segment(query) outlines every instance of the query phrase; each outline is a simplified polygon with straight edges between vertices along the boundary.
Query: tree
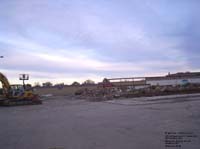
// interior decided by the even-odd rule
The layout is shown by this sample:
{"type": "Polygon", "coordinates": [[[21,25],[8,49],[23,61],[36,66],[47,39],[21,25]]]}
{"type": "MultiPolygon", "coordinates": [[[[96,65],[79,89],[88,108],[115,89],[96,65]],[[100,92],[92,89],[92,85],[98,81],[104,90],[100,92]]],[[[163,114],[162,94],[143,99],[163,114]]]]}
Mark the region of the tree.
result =
{"type": "Polygon", "coordinates": [[[35,82],[34,85],[34,87],[41,87],[40,83],[39,82],[35,82]]]}
{"type": "Polygon", "coordinates": [[[79,86],[81,84],[79,82],[75,81],[70,85],[75,86],[79,86]]]}
{"type": "Polygon", "coordinates": [[[54,85],[50,82],[46,82],[41,85],[44,87],[50,87],[54,85]]]}
{"type": "Polygon", "coordinates": [[[58,83],[53,86],[57,87],[59,89],[63,89],[64,87],[64,83],[58,83]]]}
{"type": "Polygon", "coordinates": [[[64,86],[64,83],[56,83],[58,84],[53,85],[57,87],[58,86],[64,86]]]}
{"type": "Polygon", "coordinates": [[[81,84],[84,85],[94,85],[96,83],[92,80],[89,79],[85,81],[81,84]]]}

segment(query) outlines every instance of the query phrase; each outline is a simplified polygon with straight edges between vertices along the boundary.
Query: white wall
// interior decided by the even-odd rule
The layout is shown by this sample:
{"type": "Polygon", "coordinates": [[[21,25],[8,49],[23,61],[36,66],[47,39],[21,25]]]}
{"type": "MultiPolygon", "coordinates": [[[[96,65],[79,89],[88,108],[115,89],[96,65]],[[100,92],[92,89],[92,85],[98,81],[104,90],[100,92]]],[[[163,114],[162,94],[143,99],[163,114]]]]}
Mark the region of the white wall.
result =
{"type": "Polygon", "coordinates": [[[141,85],[139,86],[135,86],[135,89],[139,89],[148,88],[150,86],[146,85],[141,85]]]}
{"type": "Polygon", "coordinates": [[[200,83],[200,78],[191,78],[193,79],[189,79],[187,80],[191,83],[200,83]]]}
{"type": "Polygon", "coordinates": [[[200,78],[190,78],[186,79],[176,79],[166,80],[168,79],[164,80],[147,80],[146,83],[152,85],[158,85],[162,86],[167,85],[171,85],[175,86],[176,85],[180,85],[184,84],[184,81],[182,80],[186,80],[190,83],[200,83],[200,78]]]}

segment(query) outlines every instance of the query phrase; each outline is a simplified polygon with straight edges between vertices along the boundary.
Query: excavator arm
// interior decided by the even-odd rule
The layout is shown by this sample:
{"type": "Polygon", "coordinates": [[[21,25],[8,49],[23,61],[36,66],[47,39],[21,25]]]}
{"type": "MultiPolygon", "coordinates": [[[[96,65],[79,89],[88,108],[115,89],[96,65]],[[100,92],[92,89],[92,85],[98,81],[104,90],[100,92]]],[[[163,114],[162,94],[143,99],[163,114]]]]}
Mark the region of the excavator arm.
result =
{"type": "Polygon", "coordinates": [[[11,88],[10,84],[8,80],[5,75],[0,72],[0,80],[2,84],[3,90],[6,97],[9,97],[9,92],[11,88]]]}

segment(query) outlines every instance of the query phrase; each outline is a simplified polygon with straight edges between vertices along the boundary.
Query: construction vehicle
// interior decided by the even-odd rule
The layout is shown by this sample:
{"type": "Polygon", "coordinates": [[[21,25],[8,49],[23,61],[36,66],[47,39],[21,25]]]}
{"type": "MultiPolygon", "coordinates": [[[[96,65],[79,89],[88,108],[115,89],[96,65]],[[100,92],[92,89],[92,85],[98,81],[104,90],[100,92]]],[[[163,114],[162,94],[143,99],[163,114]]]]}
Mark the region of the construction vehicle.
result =
{"type": "Polygon", "coordinates": [[[42,104],[42,102],[37,94],[33,93],[33,89],[29,86],[17,84],[10,85],[10,84],[6,76],[0,72],[0,81],[2,84],[2,97],[0,99],[0,105],[5,106],[23,105],[38,104],[42,104]]]}

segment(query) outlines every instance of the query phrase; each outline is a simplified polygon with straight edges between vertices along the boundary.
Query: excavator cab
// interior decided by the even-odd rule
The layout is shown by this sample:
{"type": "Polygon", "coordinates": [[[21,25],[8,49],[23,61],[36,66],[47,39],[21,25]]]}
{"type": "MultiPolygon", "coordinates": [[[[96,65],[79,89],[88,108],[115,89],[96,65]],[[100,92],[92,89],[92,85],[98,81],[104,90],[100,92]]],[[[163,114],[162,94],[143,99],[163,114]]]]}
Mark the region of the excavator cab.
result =
{"type": "Polygon", "coordinates": [[[13,97],[18,97],[23,95],[25,90],[23,85],[18,84],[14,84],[9,86],[11,87],[10,91],[11,92],[10,95],[11,93],[13,97]]]}

